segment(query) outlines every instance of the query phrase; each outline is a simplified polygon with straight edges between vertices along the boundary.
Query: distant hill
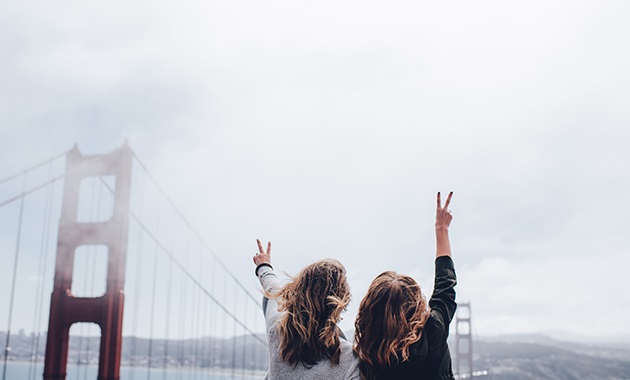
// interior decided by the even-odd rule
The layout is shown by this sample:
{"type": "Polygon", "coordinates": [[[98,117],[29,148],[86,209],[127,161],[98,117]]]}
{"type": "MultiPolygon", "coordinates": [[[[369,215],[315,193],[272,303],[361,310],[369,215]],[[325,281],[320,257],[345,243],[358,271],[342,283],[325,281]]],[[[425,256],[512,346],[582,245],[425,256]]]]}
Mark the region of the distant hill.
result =
{"type": "MultiPolygon", "coordinates": [[[[124,337],[122,351],[122,365],[162,367],[194,367],[243,368],[253,370],[266,370],[268,363],[268,357],[267,346],[263,344],[252,336],[248,335],[225,339],[210,337],[180,340],[149,339],[134,337],[124,337]]],[[[96,364],[98,362],[100,337],[85,337],[71,336],[68,357],[68,363],[96,364]]],[[[36,337],[22,333],[11,334],[11,346],[10,359],[17,361],[29,361],[34,356],[32,352],[37,352],[40,362],[45,354],[46,334],[42,335],[39,339],[38,350],[33,350],[36,337]]],[[[6,342],[6,332],[0,332],[0,342],[6,342]]],[[[266,336],[258,336],[259,340],[266,341],[266,336]]]]}
{"type": "MultiPolygon", "coordinates": [[[[572,380],[576,379],[583,380],[630,379],[630,348],[617,344],[606,345],[602,344],[592,345],[570,342],[559,341],[544,335],[512,335],[487,338],[479,338],[473,342],[473,347],[475,370],[490,370],[492,380],[546,380],[572,380]]],[[[455,346],[453,341],[451,351],[455,354],[455,346]]]]}
{"type": "MultiPolygon", "coordinates": [[[[561,341],[542,335],[507,335],[494,337],[479,337],[473,343],[475,371],[489,371],[488,379],[497,380],[610,380],[630,379],[630,345],[622,344],[589,344],[561,341]]],[[[166,340],[125,337],[123,343],[123,364],[127,365],[163,367],[229,367],[266,370],[268,357],[267,348],[251,336],[239,336],[231,339],[223,339],[211,337],[182,340],[166,340]],[[151,361],[149,365],[149,350],[151,350],[151,361]]],[[[71,337],[69,363],[95,363],[98,359],[98,346],[100,337],[71,337]]],[[[11,360],[26,361],[30,359],[34,337],[21,333],[11,335],[11,360]]],[[[40,361],[44,354],[46,338],[44,334],[40,339],[38,353],[40,361]]],[[[450,343],[454,364],[456,359],[454,336],[450,343]]],[[[0,331],[0,342],[4,342],[7,334],[0,331]]],[[[344,333],[351,341],[353,332],[349,331],[344,333]]],[[[265,336],[259,336],[264,342],[265,336]]]]}

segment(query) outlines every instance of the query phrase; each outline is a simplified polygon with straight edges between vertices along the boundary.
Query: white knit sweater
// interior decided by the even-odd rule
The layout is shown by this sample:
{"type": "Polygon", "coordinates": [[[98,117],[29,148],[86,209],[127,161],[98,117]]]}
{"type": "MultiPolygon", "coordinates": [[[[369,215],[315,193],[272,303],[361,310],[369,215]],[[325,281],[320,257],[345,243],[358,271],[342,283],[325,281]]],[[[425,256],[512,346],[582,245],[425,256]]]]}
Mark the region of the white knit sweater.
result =
{"type": "MultiPolygon", "coordinates": [[[[282,361],[279,353],[280,339],[277,332],[277,324],[282,314],[278,310],[278,304],[274,299],[263,298],[263,310],[266,321],[266,328],[269,352],[269,370],[264,379],[269,380],[360,380],[358,360],[352,351],[352,345],[344,339],[340,339],[341,351],[339,365],[333,365],[329,360],[321,361],[308,369],[301,364],[294,366],[282,361]]],[[[268,266],[261,266],[257,271],[257,275],[263,288],[267,291],[272,292],[277,291],[281,286],[277,276],[272,268],[268,266]]]]}

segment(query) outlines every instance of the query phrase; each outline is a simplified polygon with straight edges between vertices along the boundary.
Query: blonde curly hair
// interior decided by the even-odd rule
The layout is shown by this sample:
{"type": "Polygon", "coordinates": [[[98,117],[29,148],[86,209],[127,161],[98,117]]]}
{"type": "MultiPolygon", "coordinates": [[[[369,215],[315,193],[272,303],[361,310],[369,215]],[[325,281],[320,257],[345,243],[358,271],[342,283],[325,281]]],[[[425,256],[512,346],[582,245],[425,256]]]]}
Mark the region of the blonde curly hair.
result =
{"type": "Polygon", "coordinates": [[[340,352],[340,337],[337,324],[341,319],[341,314],[346,308],[350,301],[350,293],[344,266],[338,261],[334,259],[324,259],[308,265],[277,292],[265,294],[277,300],[279,312],[284,312],[278,323],[278,332],[280,339],[280,356],[283,361],[295,366],[301,363],[307,368],[316,364],[321,360],[330,360],[335,365],[339,364],[340,352]]]}

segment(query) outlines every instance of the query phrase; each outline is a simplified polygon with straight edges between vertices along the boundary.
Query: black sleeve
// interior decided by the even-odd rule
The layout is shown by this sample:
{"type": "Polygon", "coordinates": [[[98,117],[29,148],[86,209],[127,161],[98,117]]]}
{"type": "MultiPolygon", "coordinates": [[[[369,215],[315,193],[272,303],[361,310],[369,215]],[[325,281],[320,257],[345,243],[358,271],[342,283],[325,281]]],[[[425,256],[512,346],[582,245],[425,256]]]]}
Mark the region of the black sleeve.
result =
{"type": "Polygon", "coordinates": [[[448,329],[457,307],[455,300],[455,286],[457,282],[453,260],[448,256],[442,256],[435,259],[435,281],[434,290],[429,303],[433,317],[437,317],[443,325],[448,336],[448,329]]]}

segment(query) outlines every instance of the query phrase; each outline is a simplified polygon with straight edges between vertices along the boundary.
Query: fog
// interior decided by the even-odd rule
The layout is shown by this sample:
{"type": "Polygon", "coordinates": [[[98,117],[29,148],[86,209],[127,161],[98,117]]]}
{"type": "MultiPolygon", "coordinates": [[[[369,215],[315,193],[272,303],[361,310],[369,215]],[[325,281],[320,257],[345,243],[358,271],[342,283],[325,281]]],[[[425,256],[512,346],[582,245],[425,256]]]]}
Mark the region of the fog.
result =
{"type": "MultiPolygon", "coordinates": [[[[436,2],[321,1],[308,3],[287,1],[169,2],[138,0],[103,3],[73,1],[28,3],[10,0],[0,3],[0,179],[77,145],[86,154],[106,153],[127,141],[188,220],[239,279],[256,293],[259,288],[251,257],[256,251],[255,238],[273,241],[273,266],[292,275],[317,258],[336,257],[347,267],[353,298],[341,328],[351,329],[357,306],[372,278],[387,268],[413,275],[430,295],[435,251],[432,232],[436,191],[454,191],[451,238],[458,277],[458,301],[470,301],[475,335],[542,333],[575,340],[630,340],[630,289],[625,278],[630,264],[630,183],[626,168],[630,162],[629,51],[625,46],[630,27],[626,21],[630,6],[626,1],[436,2]]],[[[5,217],[0,235],[3,263],[12,262],[16,223],[5,217]]],[[[0,329],[7,324],[6,313],[0,313],[0,329]]],[[[0,293],[0,304],[6,305],[7,292],[0,293]]]]}

